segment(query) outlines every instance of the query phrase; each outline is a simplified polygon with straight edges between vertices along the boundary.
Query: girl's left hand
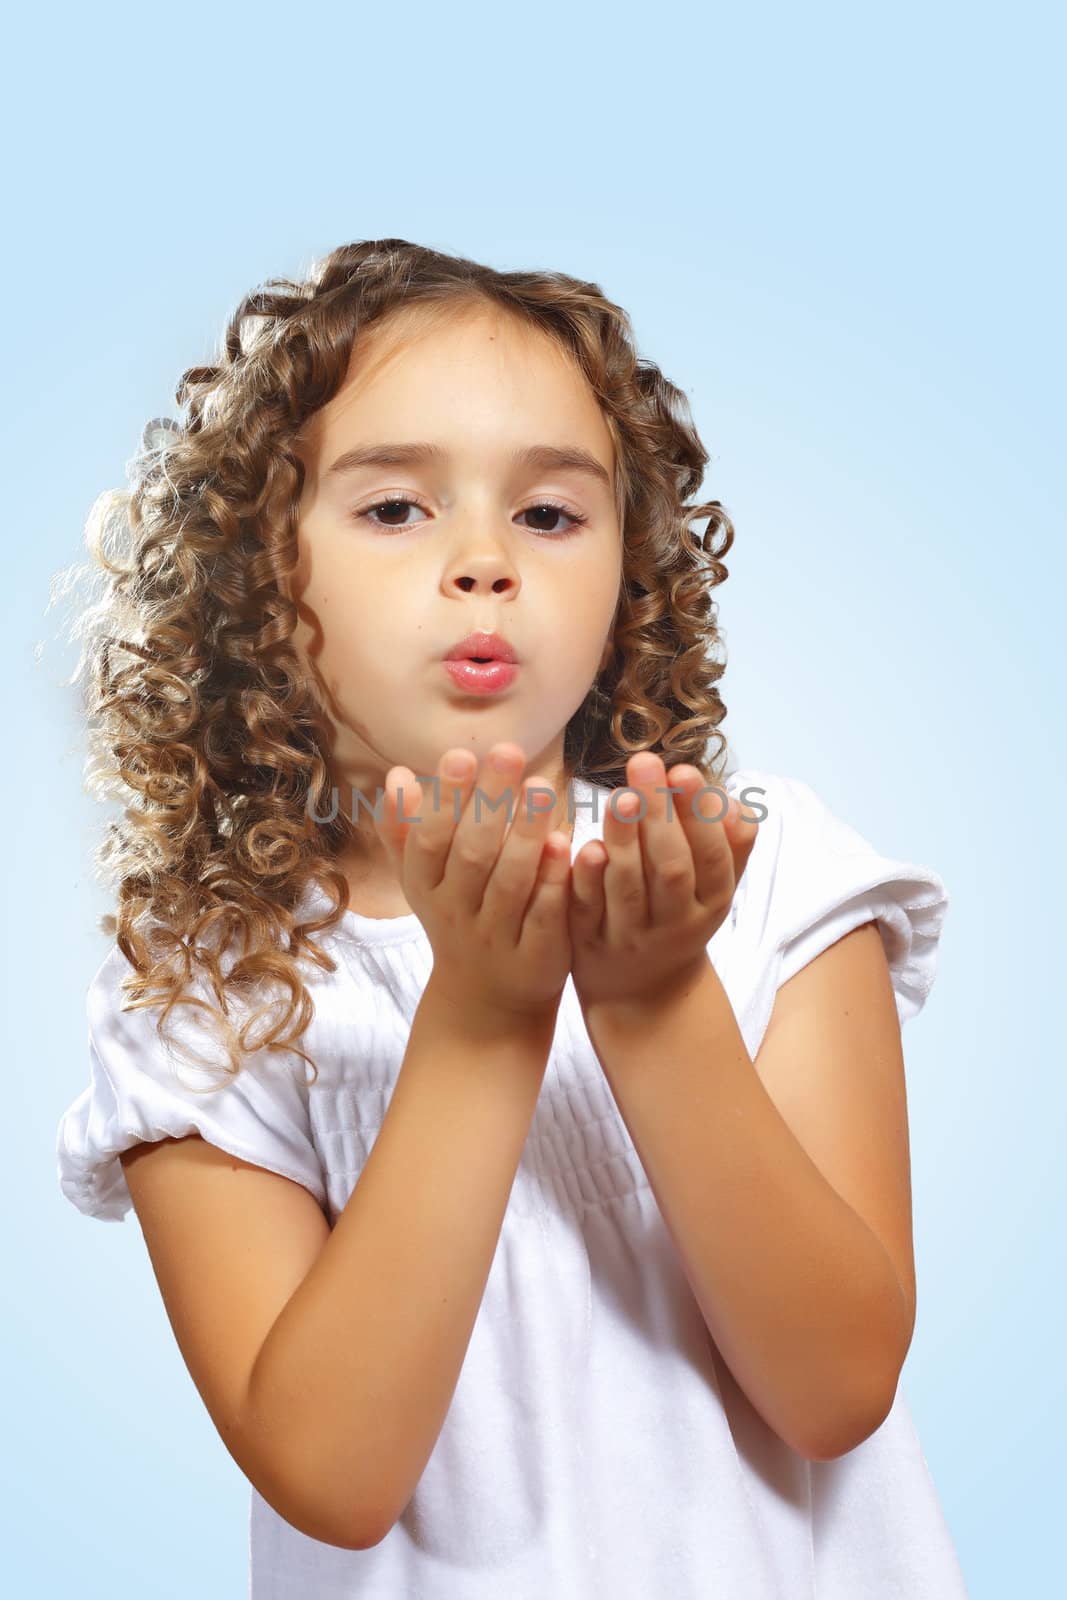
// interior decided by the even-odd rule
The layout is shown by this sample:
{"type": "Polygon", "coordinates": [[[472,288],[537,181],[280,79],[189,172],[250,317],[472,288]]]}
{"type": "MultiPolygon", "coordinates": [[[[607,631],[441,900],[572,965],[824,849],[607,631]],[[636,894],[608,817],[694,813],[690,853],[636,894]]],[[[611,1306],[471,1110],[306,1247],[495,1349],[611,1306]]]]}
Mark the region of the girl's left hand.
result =
{"type": "Polygon", "coordinates": [[[685,985],[706,958],[706,945],[726,917],[758,832],[758,820],[745,817],[737,800],[708,787],[698,769],[684,764],[667,771],[659,755],[645,750],[627,762],[627,782],[639,794],[617,791],[604,812],[603,840],[585,844],[572,863],[569,923],[572,946],[572,977],[582,1008],[609,1001],[640,1005],[665,998],[676,983],[685,985]],[[638,820],[641,808],[638,794],[646,798],[646,813],[638,820]],[[691,802],[699,794],[696,815],[691,802]],[[730,809],[718,820],[728,800],[730,809]]]}

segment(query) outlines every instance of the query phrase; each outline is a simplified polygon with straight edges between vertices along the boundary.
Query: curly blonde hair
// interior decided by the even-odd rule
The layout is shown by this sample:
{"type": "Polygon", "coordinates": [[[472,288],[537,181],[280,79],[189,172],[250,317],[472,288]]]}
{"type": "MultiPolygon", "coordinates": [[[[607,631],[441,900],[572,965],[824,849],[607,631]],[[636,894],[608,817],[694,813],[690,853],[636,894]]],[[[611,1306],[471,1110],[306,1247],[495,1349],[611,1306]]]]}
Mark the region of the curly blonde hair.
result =
{"type": "Polygon", "coordinates": [[[303,280],[274,279],[245,296],[229,320],[217,364],[187,369],[175,391],[185,419],[154,418],[127,468],[127,489],[105,491],[92,506],[85,532],[100,596],[77,619],[85,645],[71,683],[89,669],[83,699],[89,730],[87,788],[124,804],[94,854],[97,871],[117,885],[117,914],[101,921],[135,970],[124,986],[129,1009],[162,1004],[157,1031],[177,1003],[206,1008],[221,1028],[230,1077],[250,1050],[291,1051],[318,1072],[299,1040],[314,1016],[301,962],[332,973],[337,963],[314,940],[341,921],[349,885],[333,858],[354,839],[350,818],[314,823],[332,786],[329,719],[319,688],[291,643],[298,615],[283,582],[297,564],[297,526],[305,468],[296,448],[307,421],[342,387],[359,334],[404,307],[428,317],[492,306],[550,337],[594,391],[615,445],[617,510],[623,537],[623,572],[612,635],[613,654],[564,732],[564,773],[612,788],[625,784],[628,755],[646,749],[699,768],[708,784],[721,783],[727,742],[718,728],[727,711],[716,684],[725,667],[712,590],[725,579],[734,525],[717,499],[690,506],[708,461],[683,392],[636,352],[629,316],[594,283],[550,271],[502,271],[398,238],[343,244],[314,265],[303,280]],[[297,908],[312,883],[337,902],[326,916],[300,922],[297,908]],[[230,1003],[255,998],[252,1017],[234,1029],[230,1003]],[[267,986],[275,987],[277,1006],[262,1003],[267,986]],[[689,524],[707,518],[702,536],[689,524]]]}

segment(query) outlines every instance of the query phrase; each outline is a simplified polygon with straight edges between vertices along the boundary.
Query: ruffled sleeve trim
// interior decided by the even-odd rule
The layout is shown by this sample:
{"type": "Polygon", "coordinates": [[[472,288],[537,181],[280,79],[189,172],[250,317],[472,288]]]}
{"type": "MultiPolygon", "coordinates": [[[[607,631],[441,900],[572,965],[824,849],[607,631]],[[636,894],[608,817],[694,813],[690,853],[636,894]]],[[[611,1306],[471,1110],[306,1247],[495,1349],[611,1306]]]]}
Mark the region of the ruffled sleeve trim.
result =
{"type": "Polygon", "coordinates": [[[756,969],[753,988],[762,1015],[754,1031],[761,1038],[775,991],[832,944],[866,922],[875,921],[885,948],[900,1024],[920,1012],[936,978],[940,941],[950,899],[941,875],[929,867],[883,854],[854,828],[833,813],[811,786],[798,779],[748,768],[731,781],[732,791],[750,791],[749,805],[767,808],[738,890],[737,932],[756,969]]]}
{"type": "Polygon", "coordinates": [[[246,1058],[238,1075],[216,1087],[191,1090],[182,1082],[175,1057],[165,1050],[156,1031],[156,1009],[122,1012],[121,978],[131,970],[123,954],[114,946],[89,986],[87,1000],[90,1082],[62,1116],[56,1137],[60,1191],[84,1214],[106,1220],[121,1220],[133,1206],[119,1154],[138,1143],[196,1134],[227,1153],[303,1184],[325,1206],[325,1176],[311,1136],[303,1063],[278,1052],[257,1052],[246,1058]]]}

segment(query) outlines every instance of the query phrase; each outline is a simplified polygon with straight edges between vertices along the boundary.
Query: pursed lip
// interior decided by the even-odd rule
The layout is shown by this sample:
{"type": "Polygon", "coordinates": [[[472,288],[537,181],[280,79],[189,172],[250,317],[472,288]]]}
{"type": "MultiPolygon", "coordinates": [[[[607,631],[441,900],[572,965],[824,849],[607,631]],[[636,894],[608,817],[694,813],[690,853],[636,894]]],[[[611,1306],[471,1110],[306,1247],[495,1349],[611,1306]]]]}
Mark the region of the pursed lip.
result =
{"type": "Polygon", "coordinates": [[[518,663],[518,656],[508,641],[501,634],[476,631],[466,636],[450,649],[444,659],[448,661],[471,659],[476,657],[513,663],[518,663]]]}

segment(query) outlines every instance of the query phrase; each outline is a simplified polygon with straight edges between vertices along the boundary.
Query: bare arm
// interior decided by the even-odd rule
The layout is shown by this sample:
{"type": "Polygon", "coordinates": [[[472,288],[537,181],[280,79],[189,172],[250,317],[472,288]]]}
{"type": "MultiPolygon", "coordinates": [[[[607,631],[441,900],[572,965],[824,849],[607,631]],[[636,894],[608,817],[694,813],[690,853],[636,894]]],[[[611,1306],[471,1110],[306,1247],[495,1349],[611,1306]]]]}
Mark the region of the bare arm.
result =
{"type": "MultiPolygon", "coordinates": [[[[427,812],[399,864],[406,894],[428,931],[435,957],[386,1115],[358,1182],[332,1232],[316,1198],[300,1182],[227,1153],[195,1135],[141,1142],[121,1156],[161,1292],[186,1365],[229,1453],[266,1501],[306,1536],[349,1549],[378,1543],[407,1504],[438,1438],[465,1358],[547,1061],[571,955],[566,923],[569,861],[565,838],[550,838],[551,811],[522,809],[506,835],[503,809],[481,824],[469,804],[458,827],[447,810],[427,812]]],[[[504,761],[485,779],[492,799],[524,770],[521,750],[504,745],[504,761]]],[[[398,812],[391,790],[388,817],[398,812]]]]}
{"type": "Polygon", "coordinates": [[[592,1007],[586,1018],[606,1075],[646,1170],[714,1342],[751,1402],[780,1436],[810,1460],[833,1459],[868,1437],[887,1417],[911,1337],[915,1311],[903,1061],[892,987],[880,938],[871,924],[845,936],[782,986],[754,1069],[725,991],[711,963],[660,1006],[592,1007]]]}
{"type": "Polygon", "coordinates": [[[250,1373],[247,1424],[266,1449],[284,1450],[287,1483],[307,1486],[307,1503],[293,1508],[301,1526],[342,1530],[346,1546],[374,1544],[388,1531],[414,1492],[446,1418],[479,1308],[552,1042],[555,1011],[522,1026],[461,1014],[430,978],[414,1019],[407,1050],[387,1113],[357,1185],[318,1257],[272,1326],[250,1373]]]}

